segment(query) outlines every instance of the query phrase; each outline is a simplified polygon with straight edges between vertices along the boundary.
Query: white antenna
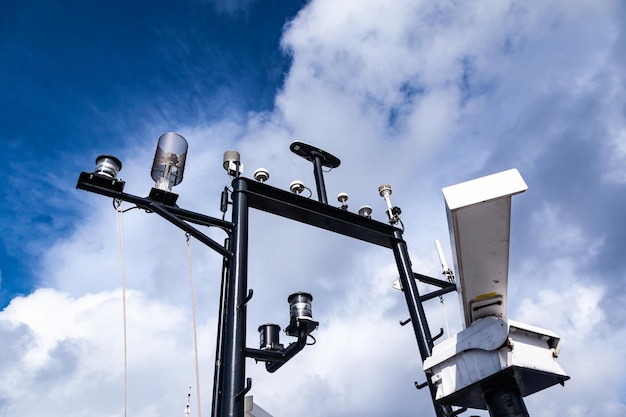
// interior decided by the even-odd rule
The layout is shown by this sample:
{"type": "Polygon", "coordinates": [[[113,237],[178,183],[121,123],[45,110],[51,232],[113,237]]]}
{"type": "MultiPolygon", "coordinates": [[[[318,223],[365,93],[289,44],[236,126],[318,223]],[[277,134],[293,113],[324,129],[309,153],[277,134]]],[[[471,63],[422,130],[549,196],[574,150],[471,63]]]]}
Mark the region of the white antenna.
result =
{"type": "Polygon", "coordinates": [[[449,282],[454,283],[454,274],[452,270],[448,267],[442,248],[439,240],[436,239],[435,242],[438,254],[443,270],[443,274],[445,275],[449,282]]]}
{"type": "Polygon", "coordinates": [[[192,388],[193,387],[189,386],[189,391],[187,397],[187,401],[184,412],[184,417],[189,417],[190,413],[190,408],[191,392],[192,388]]]}

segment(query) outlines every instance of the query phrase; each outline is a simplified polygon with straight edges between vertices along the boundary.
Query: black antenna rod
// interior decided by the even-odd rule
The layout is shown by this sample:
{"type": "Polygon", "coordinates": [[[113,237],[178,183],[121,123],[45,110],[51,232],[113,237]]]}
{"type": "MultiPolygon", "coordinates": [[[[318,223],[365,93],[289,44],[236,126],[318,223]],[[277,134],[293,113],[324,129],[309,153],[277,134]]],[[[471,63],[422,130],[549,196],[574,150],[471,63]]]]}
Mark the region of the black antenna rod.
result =
{"type": "Polygon", "coordinates": [[[318,199],[321,203],[328,204],[327,197],[323,175],[323,167],[335,168],[340,165],[340,160],[331,154],[323,150],[302,142],[296,141],[289,146],[291,151],[314,164],[314,173],[318,195],[318,199]]]}

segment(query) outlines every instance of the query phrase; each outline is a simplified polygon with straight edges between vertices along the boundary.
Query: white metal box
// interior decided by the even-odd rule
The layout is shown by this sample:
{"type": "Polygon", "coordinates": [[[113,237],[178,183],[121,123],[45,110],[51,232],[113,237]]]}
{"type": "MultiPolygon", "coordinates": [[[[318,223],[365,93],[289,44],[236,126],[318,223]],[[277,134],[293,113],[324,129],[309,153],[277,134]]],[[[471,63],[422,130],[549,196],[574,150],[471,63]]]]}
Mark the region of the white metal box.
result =
{"type": "Polygon", "coordinates": [[[559,383],[563,384],[569,377],[556,361],[559,350],[560,339],[553,332],[497,317],[486,317],[477,320],[470,326],[451,338],[434,347],[432,355],[424,363],[424,369],[436,387],[436,399],[446,404],[471,408],[486,409],[486,405],[483,399],[483,392],[515,380],[522,396],[526,396],[559,383]]]}

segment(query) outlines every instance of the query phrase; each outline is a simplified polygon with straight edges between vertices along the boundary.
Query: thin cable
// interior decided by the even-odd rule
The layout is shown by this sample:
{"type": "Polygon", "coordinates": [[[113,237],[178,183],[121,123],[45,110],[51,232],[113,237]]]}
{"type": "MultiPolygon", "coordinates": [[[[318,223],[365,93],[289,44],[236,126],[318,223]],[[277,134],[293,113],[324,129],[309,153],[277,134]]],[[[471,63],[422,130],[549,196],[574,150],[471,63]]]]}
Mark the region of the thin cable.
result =
{"type": "MultiPolygon", "coordinates": [[[[455,279],[453,271],[449,268],[445,267],[445,259],[442,263],[442,264],[445,268],[443,272],[447,279],[449,283],[455,284],[455,279]]],[[[448,321],[447,312],[444,305],[443,296],[441,296],[441,302],[443,309],[447,335],[448,339],[450,336],[448,321]]],[[[439,255],[443,257],[443,254],[439,255]]]]}
{"type": "Polygon", "coordinates": [[[195,362],[196,383],[197,399],[197,403],[198,411],[197,416],[201,417],[201,403],[200,392],[199,369],[199,365],[197,341],[197,326],[196,319],[195,296],[193,275],[192,260],[190,242],[190,234],[186,232],[186,239],[188,251],[189,271],[191,295],[191,301],[193,325],[193,338],[195,362]]]}
{"type": "Polygon", "coordinates": [[[121,272],[122,301],[123,319],[123,355],[124,377],[124,417],[127,416],[127,343],[127,323],[126,300],[125,268],[124,247],[123,211],[121,208],[121,200],[115,200],[114,205],[117,213],[118,233],[120,250],[121,272]]]}
{"type": "Polygon", "coordinates": [[[190,413],[190,407],[191,391],[192,387],[190,386],[189,385],[189,390],[187,398],[187,401],[184,414],[184,417],[189,417],[190,413]]]}
{"type": "Polygon", "coordinates": [[[446,310],[443,296],[440,296],[440,300],[443,311],[445,326],[447,338],[451,337],[450,336],[448,320],[447,312],[446,310]]]}

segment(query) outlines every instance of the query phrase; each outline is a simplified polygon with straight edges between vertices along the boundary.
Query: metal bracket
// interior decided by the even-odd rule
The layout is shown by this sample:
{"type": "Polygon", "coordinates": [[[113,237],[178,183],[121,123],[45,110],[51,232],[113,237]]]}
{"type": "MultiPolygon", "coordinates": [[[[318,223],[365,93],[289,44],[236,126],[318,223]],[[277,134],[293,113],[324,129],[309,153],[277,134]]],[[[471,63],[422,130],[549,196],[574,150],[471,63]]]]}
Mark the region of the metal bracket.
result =
{"type": "Polygon", "coordinates": [[[247,379],[246,377],[246,385],[244,389],[240,392],[235,395],[235,398],[238,399],[245,395],[251,390],[252,384],[252,378],[248,377],[247,379]]]}
{"type": "Polygon", "coordinates": [[[252,289],[248,289],[248,294],[240,304],[238,305],[238,309],[240,309],[244,307],[251,299],[253,297],[253,293],[254,293],[252,289]]]}
{"type": "Polygon", "coordinates": [[[440,330],[438,334],[431,338],[431,342],[433,342],[440,338],[444,333],[444,329],[442,328],[440,328],[440,330]]]}
{"type": "Polygon", "coordinates": [[[424,388],[428,385],[428,383],[427,381],[422,383],[421,384],[416,381],[415,383],[414,381],[415,387],[419,390],[420,390],[424,388]]]}

